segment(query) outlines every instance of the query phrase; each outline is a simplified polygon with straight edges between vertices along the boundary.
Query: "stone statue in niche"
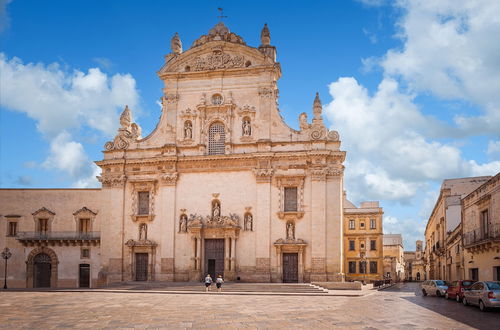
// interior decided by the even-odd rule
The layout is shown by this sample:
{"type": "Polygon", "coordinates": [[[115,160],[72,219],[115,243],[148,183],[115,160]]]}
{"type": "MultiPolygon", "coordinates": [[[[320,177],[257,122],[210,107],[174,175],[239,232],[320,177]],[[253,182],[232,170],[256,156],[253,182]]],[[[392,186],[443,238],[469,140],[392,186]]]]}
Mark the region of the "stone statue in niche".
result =
{"type": "Polygon", "coordinates": [[[242,128],[243,130],[243,136],[250,136],[251,134],[251,127],[250,120],[246,118],[245,118],[243,122],[242,128]]]}
{"type": "Polygon", "coordinates": [[[139,241],[146,240],[147,240],[147,224],[143,223],[142,222],[139,226],[139,241]]]}
{"type": "Polygon", "coordinates": [[[192,123],[190,121],[186,121],[184,125],[184,138],[187,139],[192,139],[192,123]]]}
{"type": "Polygon", "coordinates": [[[188,222],[187,216],[186,214],[182,214],[180,218],[179,225],[179,232],[184,233],[182,232],[187,232],[187,220],[188,222]]]}
{"type": "Polygon", "coordinates": [[[220,204],[220,202],[218,201],[214,201],[212,205],[212,218],[215,220],[219,218],[221,213],[220,204]]]}
{"type": "Polygon", "coordinates": [[[253,229],[253,218],[251,213],[246,213],[244,219],[244,230],[252,231],[253,229]]]}
{"type": "Polygon", "coordinates": [[[292,223],[291,221],[287,223],[286,228],[287,240],[293,240],[295,239],[294,228],[295,230],[293,222],[292,223]]]}

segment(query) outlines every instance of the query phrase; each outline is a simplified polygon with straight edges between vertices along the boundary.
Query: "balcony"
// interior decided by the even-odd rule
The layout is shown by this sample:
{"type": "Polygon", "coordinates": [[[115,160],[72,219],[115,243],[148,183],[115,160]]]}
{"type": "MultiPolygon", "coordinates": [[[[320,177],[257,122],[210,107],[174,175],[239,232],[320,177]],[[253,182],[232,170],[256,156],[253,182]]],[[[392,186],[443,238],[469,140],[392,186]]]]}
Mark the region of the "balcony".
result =
{"type": "Polygon", "coordinates": [[[477,228],[464,234],[464,248],[470,248],[478,246],[500,240],[500,223],[490,225],[487,231],[485,231],[481,228],[477,228]]]}
{"type": "Polygon", "coordinates": [[[54,232],[19,232],[15,238],[25,246],[43,245],[45,246],[49,245],[68,246],[96,245],[100,244],[100,232],[88,232],[66,231],[58,231],[54,232]]]}

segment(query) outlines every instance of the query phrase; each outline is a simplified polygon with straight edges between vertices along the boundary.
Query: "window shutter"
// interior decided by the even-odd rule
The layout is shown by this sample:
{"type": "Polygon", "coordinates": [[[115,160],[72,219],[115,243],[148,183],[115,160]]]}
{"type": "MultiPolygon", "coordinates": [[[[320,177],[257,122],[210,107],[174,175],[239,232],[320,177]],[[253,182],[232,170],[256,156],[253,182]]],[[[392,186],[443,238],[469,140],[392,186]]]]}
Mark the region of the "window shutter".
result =
{"type": "Polygon", "coordinates": [[[142,215],[146,215],[149,214],[149,192],[140,192],[138,193],[139,205],[138,210],[138,214],[142,215]]]}
{"type": "Polygon", "coordinates": [[[295,212],[298,210],[297,203],[297,187],[285,187],[284,190],[284,211],[287,212],[295,212]]]}

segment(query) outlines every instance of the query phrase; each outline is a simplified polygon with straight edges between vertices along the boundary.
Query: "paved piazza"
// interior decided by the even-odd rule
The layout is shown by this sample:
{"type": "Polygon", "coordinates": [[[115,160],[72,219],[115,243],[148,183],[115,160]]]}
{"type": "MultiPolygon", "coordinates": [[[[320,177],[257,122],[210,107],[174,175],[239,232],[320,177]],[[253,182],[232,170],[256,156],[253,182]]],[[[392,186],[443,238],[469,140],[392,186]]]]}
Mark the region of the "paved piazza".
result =
{"type": "Polygon", "coordinates": [[[455,302],[433,297],[423,297],[414,293],[416,285],[407,285],[380,292],[375,292],[362,297],[316,296],[283,296],[215,294],[174,294],[126,292],[122,293],[102,292],[0,292],[0,327],[8,329],[21,328],[39,329],[58,328],[146,328],[150,329],[171,328],[256,328],[260,329],[293,328],[343,328],[364,329],[405,328],[428,329],[493,329],[497,326],[500,315],[498,311],[482,313],[476,308],[463,306],[455,302]]]}

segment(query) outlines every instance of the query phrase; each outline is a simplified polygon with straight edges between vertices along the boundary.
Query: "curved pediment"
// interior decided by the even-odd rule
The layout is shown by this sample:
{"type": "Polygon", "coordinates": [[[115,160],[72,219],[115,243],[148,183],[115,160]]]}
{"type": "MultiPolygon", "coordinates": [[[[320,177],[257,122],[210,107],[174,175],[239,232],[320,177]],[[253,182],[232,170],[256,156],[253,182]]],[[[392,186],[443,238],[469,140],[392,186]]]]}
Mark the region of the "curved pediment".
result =
{"type": "Polygon", "coordinates": [[[274,61],[270,58],[262,53],[257,49],[241,44],[217,40],[209,41],[199,46],[192,48],[185,52],[177,55],[171,55],[167,56],[167,62],[158,73],[160,77],[165,74],[172,72],[192,73],[193,72],[222,70],[227,69],[231,69],[252,68],[256,66],[269,65],[274,65],[274,61]]]}

